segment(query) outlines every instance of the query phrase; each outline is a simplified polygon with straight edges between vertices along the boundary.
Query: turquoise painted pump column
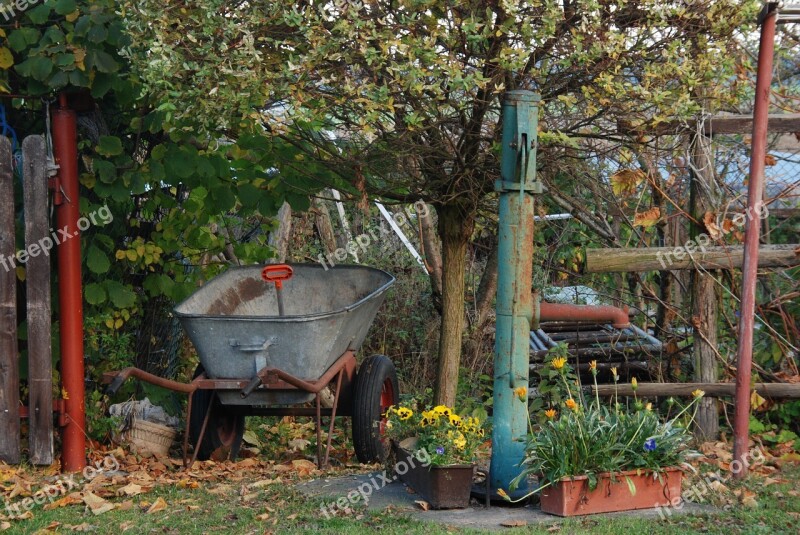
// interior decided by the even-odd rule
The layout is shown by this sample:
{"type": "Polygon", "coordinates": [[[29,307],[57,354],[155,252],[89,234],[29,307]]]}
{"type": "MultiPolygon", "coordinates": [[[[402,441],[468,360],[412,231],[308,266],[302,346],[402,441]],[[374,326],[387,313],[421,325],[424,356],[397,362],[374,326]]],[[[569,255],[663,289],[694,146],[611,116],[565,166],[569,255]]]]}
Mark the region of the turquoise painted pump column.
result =
{"type": "Polygon", "coordinates": [[[528,490],[527,482],[521,482],[515,492],[509,492],[511,481],[520,473],[528,427],[527,389],[529,382],[529,341],[531,326],[534,321],[534,305],[531,292],[533,251],[534,194],[541,192],[541,184],[536,181],[537,120],[539,96],[529,91],[509,91],[504,97],[503,112],[501,179],[495,183],[495,190],[499,193],[498,260],[498,282],[496,302],[496,338],[495,349],[492,453],[490,473],[492,491],[503,490],[513,497],[524,495],[528,490]],[[515,390],[525,388],[524,402],[515,390]]]}

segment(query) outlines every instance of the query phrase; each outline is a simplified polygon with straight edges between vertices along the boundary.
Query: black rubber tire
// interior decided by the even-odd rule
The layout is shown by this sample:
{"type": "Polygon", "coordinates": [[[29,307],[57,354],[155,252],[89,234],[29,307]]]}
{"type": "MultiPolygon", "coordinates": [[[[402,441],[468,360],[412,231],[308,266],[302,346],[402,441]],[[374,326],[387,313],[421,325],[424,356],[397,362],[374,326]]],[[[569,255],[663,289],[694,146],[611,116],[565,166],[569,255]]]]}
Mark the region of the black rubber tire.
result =
{"type": "Polygon", "coordinates": [[[354,383],[353,394],[353,417],[352,434],[355,452],[358,459],[361,463],[372,463],[384,461],[389,451],[389,443],[383,439],[381,425],[382,416],[389,405],[396,405],[399,400],[399,388],[395,366],[388,357],[381,355],[373,355],[366,358],[359,367],[354,383]]]}
{"type": "MultiPolygon", "coordinates": [[[[212,390],[196,390],[192,395],[192,410],[189,428],[190,442],[196,447],[198,460],[206,460],[210,458],[213,452],[223,446],[229,448],[229,459],[235,459],[238,455],[242,443],[245,426],[245,416],[232,414],[220,402],[212,390]],[[197,445],[197,442],[206,412],[213,399],[213,404],[202,443],[197,445]]],[[[193,378],[198,377],[204,370],[201,364],[197,366],[193,378]]]]}

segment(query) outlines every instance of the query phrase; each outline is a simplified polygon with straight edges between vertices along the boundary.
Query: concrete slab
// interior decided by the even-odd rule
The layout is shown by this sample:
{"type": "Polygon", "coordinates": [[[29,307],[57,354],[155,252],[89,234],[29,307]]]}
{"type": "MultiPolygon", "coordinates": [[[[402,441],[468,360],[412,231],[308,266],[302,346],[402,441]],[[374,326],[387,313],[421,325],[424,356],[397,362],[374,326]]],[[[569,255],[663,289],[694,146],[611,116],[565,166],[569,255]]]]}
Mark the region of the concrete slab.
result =
{"type": "MultiPolygon", "coordinates": [[[[487,508],[473,499],[470,508],[460,509],[423,511],[416,501],[421,499],[413,490],[407,487],[394,476],[388,476],[383,472],[373,472],[365,474],[357,474],[311,480],[298,485],[298,490],[308,496],[322,499],[324,503],[322,510],[324,514],[332,515],[339,511],[344,511],[348,508],[361,505],[366,497],[367,508],[371,510],[381,510],[390,507],[396,511],[404,511],[417,520],[433,522],[456,527],[486,530],[499,530],[516,525],[521,526],[533,524],[556,524],[562,522],[563,518],[540,512],[539,505],[528,505],[520,507],[494,505],[487,508]]],[[[659,514],[654,508],[609,514],[615,516],[645,518],[658,518],[659,514]]],[[[714,507],[688,503],[680,510],[680,514],[694,514],[714,512],[714,507]]]]}

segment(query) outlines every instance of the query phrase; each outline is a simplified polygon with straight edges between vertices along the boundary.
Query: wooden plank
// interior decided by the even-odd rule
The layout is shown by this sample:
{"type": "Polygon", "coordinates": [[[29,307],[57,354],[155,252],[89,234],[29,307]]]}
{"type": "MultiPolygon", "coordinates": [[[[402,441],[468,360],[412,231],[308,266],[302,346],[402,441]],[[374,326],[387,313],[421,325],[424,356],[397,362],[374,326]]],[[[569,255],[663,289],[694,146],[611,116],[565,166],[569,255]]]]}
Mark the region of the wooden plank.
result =
{"type": "MultiPolygon", "coordinates": [[[[704,123],[704,132],[707,135],[722,134],[751,134],[753,127],[753,119],[752,115],[716,115],[708,118],[704,123]]],[[[768,133],[789,133],[800,132],[800,113],[795,113],[791,114],[768,114],[768,133]]]]}
{"type": "MultiPolygon", "coordinates": [[[[737,134],[748,135],[752,133],[753,120],[752,115],[716,115],[707,118],[702,126],[704,135],[731,134],[737,134]]],[[[617,121],[617,130],[621,133],[627,135],[643,134],[652,135],[666,135],[675,134],[688,128],[695,130],[694,123],[683,121],[672,121],[661,123],[652,129],[633,124],[629,121],[622,119],[617,121]]],[[[784,114],[768,114],[768,134],[783,133],[791,133],[800,132],[800,113],[788,113],[784,114]]]]}
{"type": "MultiPolygon", "coordinates": [[[[743,246],[724,246],[702,247],[696,245],[688,247],[667,247],[586,249],[586,258],[583,273],[657,271],[694,269],[698,266],[708,269],[740,269],[743,261],[743,246]]],[[[759,267],[790,267],[800,264],[800,244],[785,244],[783,245],[764,245],[759,248],[759,267]]]]}
{"type": "Polygon", "coordinates": [[[14,256],[16,252],[15,237],[15,216],[11,146],[8,138],[0,135],[0,460],[17,465],[20,461],[19,378],[16,301],[16,287],[17,281],[14,256]]]}
{"type": "Polygon", "coordinates": [[[48,194],[45,139],[41,136],[29,136],[23,141],[24,181],[25,240],[27,245],[26,284],[28,340],[29,430],[30,459],[33,464],[48,465],[53,462],[53,410],[51,338],[51,315],[50,252],[54,245],[49,233],[48,194]]]}
{"type": "MultiPolygon", "coordinates": [[[[695,390],[702,390],[709,397],[731,397],[735,395],[735,383],[639,383],[635,394],[640,397],[667,396],[684,397],[691,396],[695,390]]],[[[763,397],[767,399],[800,399],[800,383],[756,383],[753,388],[763,397]]],[[[596,391],[601,396],[634,396],[634,391],[629,383],[621,383],[617,385],[610,384],[598,385],[596,391]]],[[[592,393],[596,390],[592,384],[591,389],[592,393]]]]}

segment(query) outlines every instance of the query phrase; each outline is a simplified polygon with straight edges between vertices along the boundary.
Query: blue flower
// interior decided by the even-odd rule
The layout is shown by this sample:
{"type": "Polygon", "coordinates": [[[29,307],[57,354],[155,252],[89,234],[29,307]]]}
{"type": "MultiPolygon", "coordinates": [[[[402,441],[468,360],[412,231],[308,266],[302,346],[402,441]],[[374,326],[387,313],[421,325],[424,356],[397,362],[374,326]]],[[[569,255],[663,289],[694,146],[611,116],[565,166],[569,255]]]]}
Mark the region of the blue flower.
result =
{"type": "Polygon", "coordinates": [[[650,452],[655,451],[656,447],[657,447],[656,442],[654,438],[649,438],[645,441],[644,446],[644,450],[650,452]]]}
{"type": "Polygon", "coordinates": [[[436,453],[440,455],[443,455],[445,451],[444,447],[442,446],[437,446],[436,449],[436,453]]]}

